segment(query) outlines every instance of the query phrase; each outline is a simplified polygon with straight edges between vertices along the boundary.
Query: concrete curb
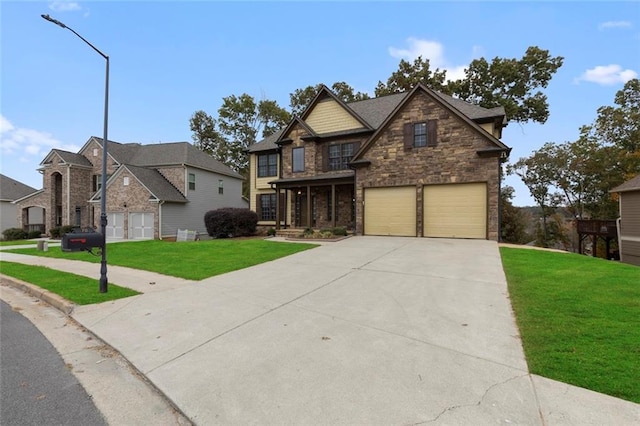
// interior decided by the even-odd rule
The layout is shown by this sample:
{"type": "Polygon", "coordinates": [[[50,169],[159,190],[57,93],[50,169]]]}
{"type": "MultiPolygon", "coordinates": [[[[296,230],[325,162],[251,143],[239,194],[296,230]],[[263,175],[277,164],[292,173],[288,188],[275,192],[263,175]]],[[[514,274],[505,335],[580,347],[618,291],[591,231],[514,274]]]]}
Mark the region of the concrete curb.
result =
{"type": "Polygon", "coordinates": [[[73,311],[76,305],[58,295],[47,290],[45,290],[33,284],[15,278],[0,274],[0,283],[23,291],[31,295],[40,299],[64,313],[69,316],[73,311]]]}

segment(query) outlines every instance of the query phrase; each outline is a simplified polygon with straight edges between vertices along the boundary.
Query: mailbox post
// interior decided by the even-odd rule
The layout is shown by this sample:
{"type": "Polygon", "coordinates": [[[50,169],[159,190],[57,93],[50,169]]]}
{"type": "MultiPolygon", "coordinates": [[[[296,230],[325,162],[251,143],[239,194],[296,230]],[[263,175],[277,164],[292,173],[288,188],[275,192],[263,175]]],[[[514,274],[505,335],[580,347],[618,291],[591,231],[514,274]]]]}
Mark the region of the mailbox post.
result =
{"type": "MultiPolygon", "coordinates": [[[[106,293],[108,289],[106,248],[106,228],[107,224],[106,203],[107,148],[108,141],[107,137],[108,123],[109,76],[109,57],[99,50],[83,37],[71,28],[59,21],[43,14],[42,18],[72,32],[106,60],[105,94],[104,111],[103,145],[102,162],[101,191],[101,212],[100,219],[101,233],[94,235],[99,235],[102,239],[102,255],[100,272],[99,291],[102,293],[106,293]]],[[[94,237],[91,237],[86,240],[93,242],[94,237]]],[[[74,245],[70,241],[69,245],[74,245]]]]}

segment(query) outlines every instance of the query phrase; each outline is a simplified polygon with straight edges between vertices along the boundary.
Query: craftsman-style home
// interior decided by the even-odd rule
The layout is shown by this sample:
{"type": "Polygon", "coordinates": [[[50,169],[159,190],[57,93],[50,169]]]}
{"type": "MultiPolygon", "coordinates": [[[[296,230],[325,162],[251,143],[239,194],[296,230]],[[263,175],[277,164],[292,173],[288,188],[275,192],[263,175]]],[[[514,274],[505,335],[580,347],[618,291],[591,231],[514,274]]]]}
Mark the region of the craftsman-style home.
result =
{"type": "MultiPolygon", "coordinates": [[[[188,229],[207,235],[203,217],[207,211],[223,207],[248,207],[242,196],[242,176],[187,142],[142,145],[135,143],[121,144],[110,140],[107,147],[107,189],[106,206],[108,223],[105,234],[108,239],[155,239],[176,236],[178,229],[188,229]]],[[[33,219],[29,215],[30,207],[39,207],[44,209],[43,233],[49,234],[52,228],[69,225],[82,229],[99,228],[102,162],[102,138],[91,137],[77,153],[54,149],[42,161],[39,170],[43,175],[43,188],[15,202],[22,213],[18,217],[20,227],[29,228],[33,219]]]]}
{"type": "Polygon", "coordinates": [[[323,228],[343,226],[357,234],[489,239],[499,240],[499,200],[501,163],[508,158],[511,149],[499,140],[506,122],[504,108],[485,109],[434,91],[420,84],[409,92],[349,103],[343,102],[324,85],[303,113],[278,132],[250,147],[250,208],[257,212],[260,225],[278,228],[323,228]]]}

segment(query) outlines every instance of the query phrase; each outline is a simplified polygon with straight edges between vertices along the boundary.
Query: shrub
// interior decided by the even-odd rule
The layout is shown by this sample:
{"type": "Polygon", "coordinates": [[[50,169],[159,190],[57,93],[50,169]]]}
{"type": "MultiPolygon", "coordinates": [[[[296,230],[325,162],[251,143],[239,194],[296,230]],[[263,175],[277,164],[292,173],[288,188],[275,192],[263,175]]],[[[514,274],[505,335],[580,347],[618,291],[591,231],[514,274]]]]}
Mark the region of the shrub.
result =
{"type": "Polygon", "coordinates": [[[36,230],[37,231],[32,231],[28,233],[27,238],[29,239],[33,239],[38,238],[41,236],[41,232],[36,230]]]}
{"type": "Polygon", "coordinates": [[[4,239],[10,241],[26,239],[28,235],[26,231],[25,231],[20,228],[9,228],[2,231],[4,238],[4,239]]]}
{"type": "Polygon", "coordinates": [[[61,236],[67,234],[67,233],[71,233],[73,232],[75,227],[71,225],[65,225],[60,228],[60,230],[61,236]]]}
{"type": "Polygon", "coordinates": [[[268,237],[269,236],[275,236],[276,234],[276,230],[272,227],[268,229],[266,233],[268,237]]]}
{"type": "Polygon", "coordinates": [[[248,209],[238,208],[220,208],[222,209],[212,210],[205,214],[204,220],[208,235],[215,238],[223,238],[254,235],[256,232],[258,218],[256,213],[248,209]]]}
{"type": "Polygon", "coordinates": [[[343,227],[336,227],[331,230],[334,236],[346,236],[347,234],[347,229],[343,227]]]}
{"type": "Polygon", "coordinates": [[[50,228],[50,234],[51,238],[55,238],[56,239],[61,237],[61,233],[60,235],[61,230],[60,227],[50,228]]]}

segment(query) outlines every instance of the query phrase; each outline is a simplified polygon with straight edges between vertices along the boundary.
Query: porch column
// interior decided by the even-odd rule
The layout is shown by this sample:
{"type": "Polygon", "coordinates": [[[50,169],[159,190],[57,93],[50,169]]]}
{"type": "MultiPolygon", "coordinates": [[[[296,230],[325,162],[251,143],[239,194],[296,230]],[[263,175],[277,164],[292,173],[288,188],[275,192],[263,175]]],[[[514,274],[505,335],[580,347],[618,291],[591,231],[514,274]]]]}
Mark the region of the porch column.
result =
{"type": "Polygon", "coordinates": [[[306,195],[307,201],[306,199],[307,205],[307,224],[308,228],[313,228],[312,219],[313,215],[312,214],[312,208],[311,195],[310,186],[306,186],[306,195]]]}
{"type": "Polygon", "coordinates": [[[280,193],[280,189],[276,187],[275,192],[276,190],[276,225],[275,229],[278,230],[280,229],[280,219],[281,221],[280,214],[280,207],[281,209],[280,203],[280,199],[279,195],[280,193]]]}
{"type": "Polygon", "coordinates": [[[332,227],[335,228],[336,226],[336,201],[335,184],[331,184],[331,198],[332,202],[331,207],[332,227]]]}

